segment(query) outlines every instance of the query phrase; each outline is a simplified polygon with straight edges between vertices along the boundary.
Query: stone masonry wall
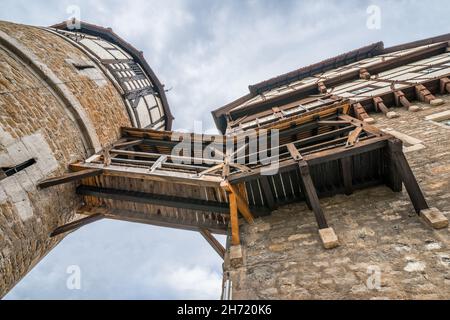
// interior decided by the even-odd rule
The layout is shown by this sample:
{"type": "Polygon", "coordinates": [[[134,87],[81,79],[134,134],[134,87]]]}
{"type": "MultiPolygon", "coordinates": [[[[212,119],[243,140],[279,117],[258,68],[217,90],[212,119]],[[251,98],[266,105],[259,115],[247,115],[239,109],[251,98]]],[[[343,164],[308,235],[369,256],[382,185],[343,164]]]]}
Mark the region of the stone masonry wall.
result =
{"type": "MultiPolygon", "coordinates": [[[[350,196],[341,195],[320,200],[329,223],[339,237],[340,247],[325,251],[319,238],[317,227],[313,214],[304,204],[289,205],[281,208],[268,217],[259,218],[253,226],[241,221],[241,239],[243,247],[244,262],[243,266],[231,266],[226,258],[224,271],[232,280],[234,299],[450,299],[450,229],[434,230],[423,222],[416,214],[406,192],[394,193],[386,187],[378,187],[356,192],[350,196]]],[[[447,104],[437,107],[416,103],[424,110],[414,113],[399,108],[400,119],[388,119],[376,113],[377,126],[382,129],[391,129],[419,140],[415,146],[405,145],[410,151],[405,154],[431,207],[436,207],[449,217],[450,203],[450,128],[425,120],[425,116],[450,109],[450,97],[444,96],[447,104]],[[426,147],[421,149],[420,144],[426,147]]]]}
{"type": "MultiPolygon", "coordinates": [[[[35,186],[40,180],[67,172],[67,165],[88,156],[79,126],[57,94],[28,66],[16,55],[0,45],[0,168],[6,168],[14,166],[33,158],[36,163],[22,171],[0,180],[0,297],[7,293],[29,270],[63,238],[50,239],[49,235],[56,227],[66,223],[74,218],[75,209],[80,205],[80,200],[75,194],[75,184],[62,185],[39,191],[35,186]]],[[[37,28],[0,22],[0,30],[8,35],[16,38],[18,42],[31,51],[55,73],[78,100],[91,122],[95,124],[95,131],[102,146],[117,139],[120,126],[130,124],[121,98],[107,78],[97,69],[98,80],[94,81],[88,76],[78,71],[69,61],[74,60],[88,60],[84,53],[56,35],[37,28]]]]}

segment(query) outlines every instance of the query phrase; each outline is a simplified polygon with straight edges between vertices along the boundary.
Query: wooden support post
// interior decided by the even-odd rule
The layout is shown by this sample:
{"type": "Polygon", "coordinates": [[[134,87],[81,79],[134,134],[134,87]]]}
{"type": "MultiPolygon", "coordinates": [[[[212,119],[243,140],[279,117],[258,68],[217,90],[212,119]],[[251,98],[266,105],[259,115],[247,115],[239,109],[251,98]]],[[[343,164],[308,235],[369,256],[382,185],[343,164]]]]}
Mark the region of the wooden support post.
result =
{"type": "Polygon", "coordinates": [[[236,199],[237,207],[244,218],[251,225],[254,221],[253,215],[250,210],[248,206],[248,202],[241,196],[236,186],[231,185],[229,182],[225,181],[221,183],[222,188],[224,188],[226,192],[227,192],[231,195],[232,193],[236,199]]]}
{"type": "Polygon", "coordinates": [[[341,167],[341,171],[344,185],[345,193],[346,195],[350,195],[353,193],[352,172],[352,158],[350,157],[345,157],[340,160],[341,167]]]}
{"type": "Polygon", "coordinates": [[[360,103],[357,103],[353,105],[353,107],[354,113],[356,118],[367,123],[371,124],[375,123],[375,120],[368,115],[364,108],[360,103]]]}
{"type": "Polygon", "coordinates": [[[449,80],[446,76],[445,78],[440,79],[440,92],[441,94],[450,93],[450,78],[449,80]]]}
{"type": "Polygon", "coordinates": [[[392,139],[388,141],[388,147],[392,153],[393,160],[396,168],[399,173],[411,200],[417,214],[420,214],[421,211],[429,208],[429,207],[418,184],[416,179],[412,171],[402,150],[402,144],[401,140],[397,139],[392,139]]]}
{"type": "Polygon", "coordinates": [[[38,187],[42,189],[61,184],[78,181],[83,179],[86,178],[98,176],[102,174],[103,173],[103,169],[88,169],[80,171],[66,174],[62,176],[47,179],[42,181],[38,183],[38,187]]]}
{"type": "Polygon", "coordinates": [[[225,249],[222,245],[211,233],[208,229],[200,229],[200,233],[205,239],[212,247],[221,258],[224,259],[226,249],[225,251],[225,249]]]}
{"type": "Polygon", "coordinates": [[[311,206],[316,218],[317,224],[318,222],[319,229],[323,229],[328,228],[328,225],[322,210],[316,190],[310,175],[309,166],[295,146],[292,144],[288,144],[287,147],[290,153],[292,158],[298,162],[299,167],[305,191],[305,194],[311,206]]]}
{"type": "Polygon", "coordinates": [[[373,101],[375,108],[376,111],[381,111],[388,119],[400,117],[399,116],[396,112],[390,111],[390,110],[384,103],[381,97],[376,97],[372,99],[374,100],[373,101]]]}
{"type": "Polygon", "coordinates": [[[89,216],[57,228],[51,233],[50,237],[54,237],[59,235],[65,233],[81,228],[81,227],[99,220],[104,218],[103,215],[99,214],[95,214],[89,216]]]}
{"type": "Polygon", "coordinates": [[[233,246],[235,246],[240,245],[239,226],[238,215],[238,211],[236,195],[230,191],[229,195],[230,209],[230,219],[231,225],[232,239],[231,241],[233,246]]]}
{"type": "Polygon", "coordinates": [[[441,99],[436,99],[436,98],[424,85],[420,84],[415,87],[417,98],[417,100],[427,103],[432,104],[430,105],[437,106],[442,104],[445,102],[441,99]]]}
{"type": "Polygon", "coordinates": [[[310,174],[309,167],[307,163],[303,159],[299,164],[301,175],[305,188],[306,195],[308,198],[312,207],[319,229],[324,229],[328,228],[328,224],[322,210],[318,196],[310,174]]]}

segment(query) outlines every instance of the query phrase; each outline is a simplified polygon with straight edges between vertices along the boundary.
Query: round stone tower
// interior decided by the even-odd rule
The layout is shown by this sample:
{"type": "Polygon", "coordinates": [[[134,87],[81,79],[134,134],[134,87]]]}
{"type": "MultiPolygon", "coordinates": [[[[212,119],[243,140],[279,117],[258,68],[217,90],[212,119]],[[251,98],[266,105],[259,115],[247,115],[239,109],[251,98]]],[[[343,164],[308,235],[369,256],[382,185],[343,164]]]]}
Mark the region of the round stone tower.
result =
{"type": "Polygon", "coordinates": [[[43,28],[0,22],[0,297],[4,296],[26,273],[60,241],[62,237],[50,238],[50,233],[56,228],[71,221],[81,203],[75,192],[75,184],[66,184],[43,190],[37,188],[38,182],[47,178],[64,174],[71,163],[82,160],[118,139],[122,126],[170,130],[172,119],[162,85],[144,59],[142,54],[109,29],[83,23],[75,30],[69,30],[64,23],[48,28],[43,28]]]}

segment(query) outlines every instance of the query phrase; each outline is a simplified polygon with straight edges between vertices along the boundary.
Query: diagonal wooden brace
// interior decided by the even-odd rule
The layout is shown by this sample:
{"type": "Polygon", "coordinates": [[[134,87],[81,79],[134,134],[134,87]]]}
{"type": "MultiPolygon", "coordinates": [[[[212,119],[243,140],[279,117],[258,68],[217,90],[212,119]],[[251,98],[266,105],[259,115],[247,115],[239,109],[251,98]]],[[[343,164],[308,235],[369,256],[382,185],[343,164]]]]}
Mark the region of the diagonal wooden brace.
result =
{"type": "Polygon", "coordinates": [[[288,149],[293,159],[297,161],[300,169],[301,177],[305,190],[305,194],[310,204],[315,215],[316,220],[320,229],[324,229],[328,228],[328,224],[322,210],[317,193],[310,174],[309,167],[307,163],[303,158],[300,153],[293,144],[288,144],[288,149]]]}
{"type": "Polygon", "coordinates": [[[249,209],[247,201],[241,196],[239,191],[237,187],[232,185],[227,181],[225,181],[221,183],[222,188],[231,195],[235,196],[237,207],[244,218],[251,225],[254,221],[253,215],[249,209]]]}
{"type": "Polygon", "coordinates": [[[406,189],[417,214],[420,214],[421,211],[429,208],[429,207],[413,173],[402,150],[402,141],[396,138],[388,140],[388,148],[392,158],[395,166],[406,189]]]}

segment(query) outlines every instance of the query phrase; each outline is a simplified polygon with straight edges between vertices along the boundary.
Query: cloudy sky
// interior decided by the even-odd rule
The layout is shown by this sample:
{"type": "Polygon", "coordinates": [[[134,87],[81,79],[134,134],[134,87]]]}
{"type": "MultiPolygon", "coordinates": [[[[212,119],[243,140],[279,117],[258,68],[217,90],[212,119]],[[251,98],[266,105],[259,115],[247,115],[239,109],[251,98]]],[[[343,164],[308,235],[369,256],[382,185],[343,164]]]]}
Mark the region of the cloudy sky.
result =
{"type": "MultiPolygon", "coordinates": [[[[109,0],[86,1],[44,0],[0,0],[0,19],[28,24],[46,26],[65,20],[71,15],[66,10],[73,5],[80,7],[82,20],[92,23],[113,28],[115,32],[143,51],[147,60],[169,91],[168,98],[175,118],[174,129],[192,129],[195,121],[202,121],[204,130],[210,132],[215,130],[210,111],[246,93],[248,85],[380,40],[388,46],[450,32],[448,21],[450,10],[447,1],[424,1],[402,0],[390,1],[252,0],[152,0],[109,0]],[[374,11],[372,5],[379,9],[381,19],[379,25],[372,19],[374,11]]],[[[110,299],[219,299],[221,287],[221,261],[205,241],[196,233],[164,229],[112,221],[103,221],[89,226],[69,236],[36,267],[7,295],[9,299],[25,299],[48,298],[77,299],[103,298],[110,299]],[[66,284],[68,277],[67,268],[74,265],[81,269],[81,290],[68,290],[66,284]]]]}

